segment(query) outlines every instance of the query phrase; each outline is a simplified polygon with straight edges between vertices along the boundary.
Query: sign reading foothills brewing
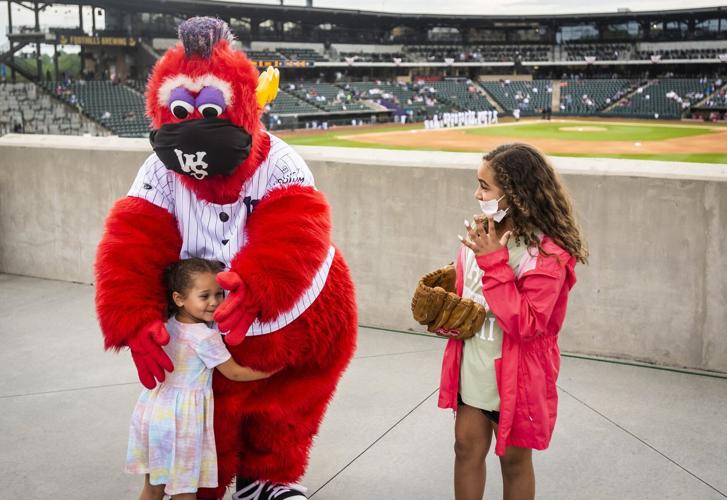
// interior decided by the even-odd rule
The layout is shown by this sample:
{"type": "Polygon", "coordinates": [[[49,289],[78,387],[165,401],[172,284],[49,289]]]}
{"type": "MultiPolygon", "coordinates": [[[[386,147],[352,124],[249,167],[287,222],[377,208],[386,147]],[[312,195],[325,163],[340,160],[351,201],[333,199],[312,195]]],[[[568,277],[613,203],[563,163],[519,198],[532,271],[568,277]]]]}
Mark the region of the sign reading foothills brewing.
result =
{"type": "Polygon", "coordinates": [[[58,44],[63,45],[102,46],[121,46],[132,47],[136,46],[137,42],[135,38],[127,37],[99,36],[71,35],[58,35],[58,44]]]}

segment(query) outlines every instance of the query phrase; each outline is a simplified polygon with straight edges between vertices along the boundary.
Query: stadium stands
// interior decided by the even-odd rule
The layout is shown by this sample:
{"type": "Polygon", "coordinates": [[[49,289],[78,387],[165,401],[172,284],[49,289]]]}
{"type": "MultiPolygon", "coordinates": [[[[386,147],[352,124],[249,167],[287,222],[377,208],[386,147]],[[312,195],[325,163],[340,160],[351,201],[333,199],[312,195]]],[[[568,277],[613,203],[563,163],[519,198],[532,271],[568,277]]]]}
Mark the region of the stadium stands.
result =
{"type": "Polygon", "coordinates": [[[678,118],[693,104],[705,97],[705,83],[703,79],[667,79],[652,82],[620,100],[608,113],[616,115],[624,115],[643,118],[678,118]]]}
{"type": "Polygon", "coordinates": [[[145,115],[145,104],[143,96],[136,91],[124,85],[106,81],[82,81],[74,82],[63,88],[56,87],[54,82],[42,82],[46,89],[73,106],[77,106],[79,110],[95,121],[110,129],[119,136],[138,137],[148,135],[149,129],[149,122],[145,115]]]}
{"type": "Polygon", "coordinates": [[[287,60],[296,61],[323,61],[327,60],[323,55],[312,49],[291,49],[289,48],[285,49],[281,48],[276,51],[287,60]]]}
{"type": "Polygon", "coordinates": [[[398,52],[378,52],[374,53],[358,52],[341,52],[339,55],[339,61],[345,61],[352,60],[355,62],[392,62],[396,59],[401,59],[401,61],[408,61],[409,59],[405,54],[398,52]]]}
{"type": "Polygon", "coordinates": [[[358,111],[369,109],[368,107],[356,100],[351,92],[347,92],[342,88],[326,83],[302,83],[304,84],[292,85],[288,88],[295,88],[289,91],[298,97],[326,112],[335,112],[358,111]]]}
{"type": "Polygon", "coordinates": [[[481,94],[473,82],[469,82],[465,80],[442,80],[440,81],[427,82],[436,92],[437,99],[441,102],[451,105],[453,109],[459,110],[480,111],[494,109],[486,97],[481,94]]]}
{"type": "Polygon", "coordinates": [[[599,112],[617,101],[632,89],[632,84],[629,80],[621,79],[589,79],[587,80],[566,80],[561,82],[560,107],[560,112],[577,115],[587,115],[599,112]]]}
{"type": "Polygon", "coordinates": [[[724,85],[723,79],[719,79],[714,82],[715,91],[700,105],[703,107],[713,109],[718,108],[723,109],[727,109],[727,85],[724,85]]]}
{"type": "Polygon", "coordinates": [[[540,113],[542,109],[551,106],[552,92],[552,82],[548,80],[516,81],[503,80],[501,81],[480,81],[480,85],[489,93],[506,112],[510,113],[515,109],[519,109],[522,116],[527,116],[540,113]]]}
{"type": "Polygon", "coordinates": [[[125,84],[133,89],[143,96],[145,94],[146,90],[146,81],[142,80],[130,80],[132,79],[125,81],[125,84]]]}
{"type": "Polygon", "coordinates": [[[42,90],[32,83],[2,83],[0,87],[0,135],[13,132],[42,134],[79,135],[87,133],[93,135],[108,135],[108,132],[91,121],[84,118],[77,112],[46,94],[42,90]]]}
{"type": "Polygon", "coordinates": [[[563,46],[567,52],[567,61],[582,61],[589,57],[594,57],[598,60],[626,60],[630,59],[631,53],[631,48],[630,44],[616,44],[609,43],[605,44],[570,44],[563,46]]]}
{"type": "Polygon", "coordinates": [[[451,58],[456,62],[488,61],[492,62],[525,61],[548,61],[551,53],[551,46],[547,45],[497,45],[475,46],[442,46],[426,45],[424,46],[411,46],[405,47],[405,51],[410,55],[413,60],[417,60],[433,62],[437,61],[441,62],[451,58]]]}
{"type": "Polygon", "coordinates": [[[438,101],[436,90],[432,87],[431,82],[422,82],[411,84],[403,84],[387,82],[353,82],[347,85],[362,99],[370,99],[391,110],[394,115],[407,115],[410,121],[422,121],[428,117],[455,109],[453,105],[438,101]]]}
{"type": "Polygon", "coordinates": [[[659,55],[663,60],[678,59],[718,59],[720,54],[724,54],[727,53],[727,48],[720,49],[708,48],[703,49],[664,49],[642,50],[638,51],[638,58],[644,60],[651,59],[652,55],[659,55]]]}
{"type": "MultiPolygon", "coordinates": [[[[491,110],[495,101],[506,117],[519,108],[521,116],[536,116],[551,107],[553,96],[553,80],[481,80],[476,83],[464,78],[450,78],[439,80],[420,80],[410,83],[391,81],[374,81],[341,83],[309,82],[284,83],[276,99],[266,110],[263,121],[272,128],[290,128],[303,126],[312,119],[322,123],[343,123],[351,117],[357,119],[398,120],[405,115],[408,122],[420,122],[443,113],[491,110]],[[382,115],[382,110],[389,110],[389,116],[382,115]]],[[[105,133],[104,128],[119,136],[146,137],[150,126],[144,114],[145,81],[130,80],[122,84],[106,81],[76,81],[65,86],[50,82],[41,82],[42,92],[33,84],[0,84],[0,135],[10,132],[20,123],[26,132],[73,134],[89,133],[100,135],[105,133]]],[[[559,80],[560,99],[559,106],[552,106],[553,115],[584,116],[593,115],[641,118],[676,119],[702,111],[717,110],[719,117],[727,107],[727,88],[722,79],[693,78],[689,79],[669,78],[644,81],[624,79],[581,79],[559,80]]]]}
{"type": "MultiPolygon", "coordinates": [[[[267,108],[263,118],[270,127],[303,127],[307,122],[323,124],[382,122],[387,120],[422,121],[436,114],[497,109],[501,117],[538,115],[589,116],[602,115],[666,119],[694,117],[697,110],[725,116],[725,90],[713,82],[724,76],[727,59],[727,30],[723,7],[637,12],[584,13],[571,16],[489,15],[382,13],[368,10],[248,4],[244,2],[226,2],[225,15],[248,57],[263,67],[270,64],[281,67],[283,83],[278,99],[267,108]]],[[[50,59],[38,65],[30,50],[0,53],[0,62],[10,62],[0,78],[36,82],[49,93],[98,124],[122,136],[146,136],[149,127],[144,114],[145,77],[162,52],[176,44],[179,19],[200,13],[202,7],[192,2],[174,4],[180,12],[165,14],[150,12],[144,2],[120,2],[101,27],[90,26],[98,40],[82,37],[82,61],[60,61],[57,70],[50,59]],[[59,88],[51,80],[62,79],[72,78],[82,80],[59,88]],[[123,84],[105,81],[112,76],[123,84]]],[[[39,29],[48,41],[56,40],[89,34],[80,21],[77,27],[57,27],[43,22],[36,27],[14,23],[10,39],[23,40],[39,29]]],[[[1,130],[6,131],[12,122],[7,105],[1,130]]]]}
{"type": "Polygon", "coordinates": [[[295,114],[316,113],[320,113],[321,109],[308,103],[292,94],[280,89],[276,98],[270,105],[270,114],[295,114]]]}

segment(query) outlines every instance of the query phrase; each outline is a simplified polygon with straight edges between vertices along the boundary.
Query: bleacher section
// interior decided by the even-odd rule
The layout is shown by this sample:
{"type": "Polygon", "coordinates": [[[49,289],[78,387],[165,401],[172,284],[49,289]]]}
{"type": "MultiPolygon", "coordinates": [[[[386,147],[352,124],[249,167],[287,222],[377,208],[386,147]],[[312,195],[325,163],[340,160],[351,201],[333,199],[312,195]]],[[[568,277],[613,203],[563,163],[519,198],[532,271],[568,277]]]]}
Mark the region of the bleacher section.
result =
{"type": "Polygon", "coordinates": [[[444,80],[440,81],[430,82],[427,83],[437,91],[436,95],[438,100],[446,104],[450,104],[455,110],[470,111],[481,111],[494,109],[486,97],[480,94],[474,84],[461,80],[444,80]]]}
{"type": "Polygon", "coordinates": [[[548,61],[551,53],[551,46],[547,45],[497,45],[475,46],[442,46],[426,45],[424,46],[409,46],[404,48],[412,59],[433,62],[441,62],[447,59],[452,59],[457,62],[489,61],[493,62],[526,61],[548,61]]]}
{"type": "Polygon", "coordinates": [[[669,79],[656,81],[620,101],[615,107],[609,110],[608,114],[645,118],[669,118],[676,119],[680,117],[683,112],[689,109],[690,105],[704,98],[705,83],[699,79],[669,79]]]}
{"type": "Polygon", "coordinates": [[[569,44],[563,47],[567,52],[567,61],[583,61],[587,57],[594,57],[598,60],[622,60],[629,59],[631,49],[629,44],[612,44],[569,44]]]}
{"type": "Polygon", "coordinates": [[[665,49],[643,50],[638,51],[638,59],[646,60],[650,59],[652,55],[660,55],[662,60],[679,59],[718,59],[720,54],[724,54],[727,53],[727,49],[718,49],[708,48],[706,49],[665,49]]]}
{"type": "Polygon", "coordinates": [[[295,90],[289,90],[289,92],[326,112],[340,112],[366,110],[370,108],[355,100],[351,92],[348,92],[341,88],[327,83],[306,83],[295,85],[295,90]]]}
{"type": "Polygon", "coordinates": [[[128,80],[124,83],[130,87],[134,90],[138,92],[139,94],[144,95],[146,91],[146,81],[142,80],[128,80]]]}
{"type": "Polygon", "coordinates": [[[408,115],[410,121],[421,121],[436,114],[451,111],[453,106],[442,103],[437,100],[436,93],[428,91],[429,83],[408,85],[388,82],[353,82],[348,85],[358,94],[361,99],[369,99],[391,110],[395,116],[404,114],[408,115]]]}
{"type": "Polygon", "coordinates": [[[587,80],[565,80],[561,82],[560,111],[567,114],[584,115],[596,113],[616,102],[632,88],[632,84],[629,80],[621,79],[591,79],[587,80]]]}
{"type": "Polygon", "coordinates": [[[342,52],[338,54],[340,61],[352,60],[355,62],[394,62],[394,59],[401,59],[402,63],[409,60],[405,54],[397,52],[378,52],[374,53],[356,52],[342,52]]]}
{"type": "Polygon", "coordinates": [[[514,109],[520,109],[521,116],[530,116],[541,112],[543,108],[551,107],[552,91],[552,82],[548,80],[516,81],[502,80],[504,81],[480,81],[480,85],[490,94],[505,111],[506,113],[511,114],[514,109]]]}
{"type": "Polygon", "coordinates": [[[77,112],[46,94],[33,83],[2,83],[0,87],[0,135],[15,132],[18,126],[18,132],[40,134],[80,135],[84,134],[99,135],[109,135],[109,132],[100,127],[77,112]]]}
{"type": "Polygon", "coordinates": [[[716,109],[714,108],[727,109],[727,86],[725,86],[723,81],[720,79],[715,82],[715,90],[712,95],[701,104],[702,108],[716,109]]]}
{"type": "Polygon", "coordinates": [[[285,49],[281,48],[276,51],[286,59],[294,61],[323,61],[327,60],[325,57],[313,49],[300,49],[302,48],[294,49],[287,48],[285,49]]]}
{"type": "MultiPolygon", "coordinates": [[[[553,116],[605,116],[658,119],[679,119],[699,103],[699,110],[721,110],[727,106],[727,88],[722,79],[666,79],[646,81],[619,79],[572,79],[559,81],[560,98],[559,106],[552,106],[553,80],[480,80],[478,84],[463,78],[421,80],[410,83],[391,81],[377,81],[336,83],[312,82],[284,83],[263,119],[268,126],[299,127],[311,119],[323,122],[354,118],[358,120],[397,120],[406,114],[406,122],[420,122],[442,113],[491,110],[495,101],[502,110],[501,117],[510,116],[518,108],[522,117],[538,115],[551,106],[553,116]]],[[[11,132],[21,125],[26,133],[90,134],[101,135],[111,132],[120,136],[147,137],[149,127],[144,108],[145,81],[131,80],[121,84],[104,81],[77,81],[64,86],[51,81],[41,83],[43,92],[33,84],[0,84],[0,135],[11,132]]]]}
{"type": "Polygon", "coordinates": [[[121,137],[143,137],[149,134],[149,121],[145,115],[145,105],[144,98],[137,92],[124,85],[107,81],[77,81],[59,91],[54,82],[42,82],[48,91],[52,92],[72,106],[78,106],[79,110],[97,122],[105,126],[121,137]]]}
{"type": "Polygon", "coordinates": [[[276,98],[270,106],[270,114],[293,114],[316,113],[320,113],[322,110],[281,89],[278,93],[276,98]]]}

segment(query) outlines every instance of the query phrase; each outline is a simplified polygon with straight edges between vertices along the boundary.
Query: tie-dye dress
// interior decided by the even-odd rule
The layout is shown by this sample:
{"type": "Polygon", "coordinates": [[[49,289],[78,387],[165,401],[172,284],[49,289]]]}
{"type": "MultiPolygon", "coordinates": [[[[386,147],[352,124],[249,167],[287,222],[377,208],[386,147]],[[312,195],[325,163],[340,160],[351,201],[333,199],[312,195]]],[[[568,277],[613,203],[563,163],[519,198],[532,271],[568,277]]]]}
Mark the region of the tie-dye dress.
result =
{"type": "Polygon", "coordinates": [[[166,323],[171,339],[164,349],[174,364],[174,372],[166,374],[166,381],[151,390],[143,390],[137,402],[131,419],[126,466],[125,470],[129,473],[150,474],[150,483],[154,485],[165,484],[165,493],[169,495],[196,492],[199,487],[217,487],[217,469],[213,422],[212,369],[231,357],[224,344],[220,334],[203,323],[189,324],[179,322],[173,317],[166,323]]]}

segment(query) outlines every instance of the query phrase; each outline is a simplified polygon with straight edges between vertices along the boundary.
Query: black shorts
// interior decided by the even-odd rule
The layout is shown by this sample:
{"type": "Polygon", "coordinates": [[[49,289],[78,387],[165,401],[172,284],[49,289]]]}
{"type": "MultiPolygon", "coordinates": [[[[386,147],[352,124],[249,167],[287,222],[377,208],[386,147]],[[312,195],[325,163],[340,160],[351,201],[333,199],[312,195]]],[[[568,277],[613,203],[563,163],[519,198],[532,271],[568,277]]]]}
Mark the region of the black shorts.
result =
{"type": "MultiPolygon", "coordinates": [[[[493,411],[481,409],[479,410],[491,421],[496,424],[499,424],[499,420],[500,412],[498,411],[493,411]]],[[[458,392],[457,399],[458,405],[465,405],[462,399],[460,394],[458,392]]]]}

